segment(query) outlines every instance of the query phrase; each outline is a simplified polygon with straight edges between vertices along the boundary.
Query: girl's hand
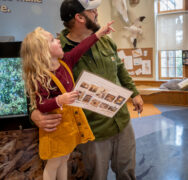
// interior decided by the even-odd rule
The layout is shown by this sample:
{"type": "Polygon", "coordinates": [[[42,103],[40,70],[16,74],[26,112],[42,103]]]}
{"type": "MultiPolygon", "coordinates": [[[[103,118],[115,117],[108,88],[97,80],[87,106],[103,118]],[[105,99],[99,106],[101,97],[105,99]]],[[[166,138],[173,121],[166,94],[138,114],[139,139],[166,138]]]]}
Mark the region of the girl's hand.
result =
{"type": "Polygon", "coordinates": [[[60,95],[56,98],[57,102],[57,104],[58,104],[62,106],[64,104],[70,104],[74,103],[74,102],[78,97],[78,92],[77,91],[73,91],[71,92],[65,93],[61,95],[60,95]]]}
{"type": "Polygon", "coordinates": [[[103,36],[112,32],[116,32],[115,31],[111,26],[114,22],[115,21],[110,21],[112,22],[107,23],[107,25],[99,29],[96,33],[96,35],[98,39],[103,36]]]}

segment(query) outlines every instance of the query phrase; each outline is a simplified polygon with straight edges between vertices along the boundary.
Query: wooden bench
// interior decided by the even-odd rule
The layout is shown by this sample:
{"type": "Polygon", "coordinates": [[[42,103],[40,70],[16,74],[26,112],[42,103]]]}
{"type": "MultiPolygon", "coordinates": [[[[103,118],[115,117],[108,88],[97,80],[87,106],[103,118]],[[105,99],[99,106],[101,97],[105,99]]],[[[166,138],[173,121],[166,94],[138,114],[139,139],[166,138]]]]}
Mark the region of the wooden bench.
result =
{"type": "Polygon", "coordinates": [[[135,81],[136,86],[142,97],[145,103],[160,104],[168,105],[183,106],[188,106],[188,91],[175,90],[171,90],[161,89],[159,88],[162,83],[165,83],[162,81],[135,81]]]}

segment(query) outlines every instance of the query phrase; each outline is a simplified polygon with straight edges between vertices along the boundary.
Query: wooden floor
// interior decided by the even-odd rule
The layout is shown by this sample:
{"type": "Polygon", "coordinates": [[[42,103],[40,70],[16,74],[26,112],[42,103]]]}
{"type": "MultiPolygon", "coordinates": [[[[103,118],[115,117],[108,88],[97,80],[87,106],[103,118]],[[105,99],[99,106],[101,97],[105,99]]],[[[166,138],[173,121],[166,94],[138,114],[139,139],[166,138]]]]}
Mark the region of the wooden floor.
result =
{"type": "MultiPolygon", "coordinates": [[[[140,116],[141,117],[150,116],[154,115],[161,114],[161,112],[155,105],[151,104],[146,104],[145,102],[143,111],[140,116]]],[[[133,118],[137,118],[139,117],[137,111],[133,111],[134,107],[132,103],[128,102],[127,105],[128,109],[130,113],[131,119],[133,118]]]]}

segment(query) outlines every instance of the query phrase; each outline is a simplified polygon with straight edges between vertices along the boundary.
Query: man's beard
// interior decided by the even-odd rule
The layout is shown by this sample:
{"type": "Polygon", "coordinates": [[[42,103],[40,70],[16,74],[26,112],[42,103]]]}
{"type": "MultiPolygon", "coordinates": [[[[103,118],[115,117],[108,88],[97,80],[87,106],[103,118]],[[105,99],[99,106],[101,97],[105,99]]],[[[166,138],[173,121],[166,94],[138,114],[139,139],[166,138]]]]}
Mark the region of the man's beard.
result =
{"type": "Polygon", "coordinates": [[[84,16],[86,20],[86,24],[85,24],[87,28],[88,29],[93,31],[94,33],[100,29],[100,25],[92,21],[88,16],[83,13],[82,15],[84,16]]]}

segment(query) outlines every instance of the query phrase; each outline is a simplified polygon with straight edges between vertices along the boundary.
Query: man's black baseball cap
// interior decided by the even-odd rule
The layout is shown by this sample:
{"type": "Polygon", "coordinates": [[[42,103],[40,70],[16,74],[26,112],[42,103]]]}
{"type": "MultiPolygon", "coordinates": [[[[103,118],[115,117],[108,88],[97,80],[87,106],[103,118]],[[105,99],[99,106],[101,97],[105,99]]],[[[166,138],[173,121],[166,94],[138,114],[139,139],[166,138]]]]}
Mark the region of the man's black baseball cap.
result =
{"type": "Polygon", "coordinates": [[[61,5],[60,10],[60,14],[61,20],[67,22],[71,20],[71,19],[75,17],[75,14],[80,13],[85,10],[95,9],[96,8],[100,5],[101,1],[102,0],[64,0],[61,5]]]}

